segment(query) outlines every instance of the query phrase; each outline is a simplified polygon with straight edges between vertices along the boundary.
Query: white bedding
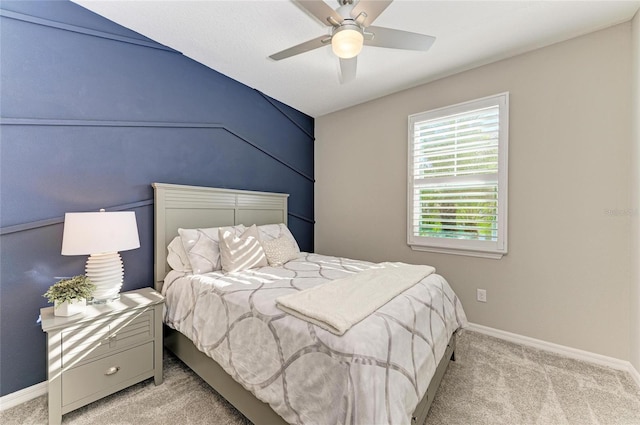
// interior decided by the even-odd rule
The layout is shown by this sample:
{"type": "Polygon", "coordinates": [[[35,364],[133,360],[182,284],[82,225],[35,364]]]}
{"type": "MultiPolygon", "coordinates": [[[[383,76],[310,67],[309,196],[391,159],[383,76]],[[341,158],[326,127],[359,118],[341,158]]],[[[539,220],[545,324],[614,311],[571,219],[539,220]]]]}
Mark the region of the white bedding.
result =
{"type": "Polygon", "coordinates": [[[300,258],[286,263],[281,267],[264,267],[226,275],[219,271],[200,275],[171,272],[165,280],[163,292],[166,297],[165,322],[191,339],[199,349],[214,359],[237,381],[270,406],[290,424],[410,424],[411,416],[428,385],[450,337],[456,330],[466,324],[466,318],[459,300],[444,278],[436,274],[431,274],[390,301],[339,337],[317,326],[285,313],[276,307],[276,298],[344,277],[375,266],[367,262],[303,253],[300,258]]]}

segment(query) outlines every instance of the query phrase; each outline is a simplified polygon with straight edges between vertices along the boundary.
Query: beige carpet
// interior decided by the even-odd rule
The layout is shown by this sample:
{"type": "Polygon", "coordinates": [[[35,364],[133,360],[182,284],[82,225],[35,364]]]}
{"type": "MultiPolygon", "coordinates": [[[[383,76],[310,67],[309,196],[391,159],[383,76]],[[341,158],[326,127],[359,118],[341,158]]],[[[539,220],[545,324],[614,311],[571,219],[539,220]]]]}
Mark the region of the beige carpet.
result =
{"type": "MultiPolygon", "coordinates": [[[[498,425],[592,424],[613,425],[640,425],[640,390],[628,374],[551,354],[468,331],[464,331],[459,335],[456,361],[450,364],[427,420],[427,425],[498,425]]],[[[169,424],[173,425],[192,424],[251,425],[239,413],[180,362],[170,355],[165,355],[165,383],[156,387],[151,379],[73,412],[64,415],[63,424],[85,425],[94,424],[169,424]]],[[[47,400],[44,396],[0,413],[0,424],[47,424],[47,400]]]]}
{"type": "Polygon", "coordinates": [[[640,425],[640,390],[628,373],[574,360],[473,332],[466,331],[458,340],[456,362],[451,362],[427,419],[427,424],[515,424],[559,425],[563,424],[640,425]]]}

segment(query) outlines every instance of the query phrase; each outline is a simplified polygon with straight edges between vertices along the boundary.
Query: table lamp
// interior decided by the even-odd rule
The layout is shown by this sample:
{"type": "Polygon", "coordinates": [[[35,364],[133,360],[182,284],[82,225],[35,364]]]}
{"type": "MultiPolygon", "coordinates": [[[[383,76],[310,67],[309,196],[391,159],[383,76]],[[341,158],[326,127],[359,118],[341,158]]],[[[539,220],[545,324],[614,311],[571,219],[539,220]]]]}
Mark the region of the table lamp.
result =
{"type": "Polygon", "coordinates": [[[61,255],[89,255],[86,264],[86,275],[96,287],[91,303],[96,304],[101,304],[119,299],[119,294],[123,283],[124,269],[119,251],[135,249],[140,247],[135,212],[107,212],[103,209],[98,212],[65,213],[62,247],[61,255]]]}

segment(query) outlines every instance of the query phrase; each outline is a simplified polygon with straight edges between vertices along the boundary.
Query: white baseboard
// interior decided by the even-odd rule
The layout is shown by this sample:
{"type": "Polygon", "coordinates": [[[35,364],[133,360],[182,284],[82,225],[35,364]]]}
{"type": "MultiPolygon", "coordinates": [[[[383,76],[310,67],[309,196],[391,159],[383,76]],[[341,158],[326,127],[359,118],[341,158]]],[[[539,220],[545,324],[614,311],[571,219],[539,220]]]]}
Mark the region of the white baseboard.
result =
{"type": "Polygon", "coordinates": [[[630,368],[629,372],[634,380],[638,386],[639,388],[640,386],[640,372],[636,369],[630,363],[630,368]]]}
{"type": "Polygon", "coordinates": [[[480,333],[523,345],[532,347],[558,354],[563,356],[596,364],[618,370],[628,372],[640,388],[640,374],[630,362],[586,351],[565,346],[497,329],[473,323],[469,323],[467,329],[480,333]]]}
{"type": "Polygon", "coordinates": [[[48,390],[47,385],[47,381],[45,381],[7,395],[0,397],[0,411],[5,410],[41,396],[47,394],[48,390]]]}

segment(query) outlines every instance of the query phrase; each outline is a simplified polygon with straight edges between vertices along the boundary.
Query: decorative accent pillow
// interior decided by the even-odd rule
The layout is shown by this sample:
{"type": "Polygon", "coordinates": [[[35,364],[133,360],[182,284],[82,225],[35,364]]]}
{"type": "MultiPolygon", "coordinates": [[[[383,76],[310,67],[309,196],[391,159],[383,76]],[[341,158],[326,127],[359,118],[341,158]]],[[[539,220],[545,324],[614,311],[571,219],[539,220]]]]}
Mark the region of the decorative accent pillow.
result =
{"type": "Polygon", "coordinates": [[[191,273],[192,271],[191,265],[187,254],[183,246],[182,241],[180,236],[176,236],[170,243],[167,248],[168,253],[167,256],[167,262],[172,269],[180,272],[184,272],[191,273]]]}
{"type": "Polygon", "coordinates": [[[267,259],[261,244],[258,230],[254,224],[243,232],[241,236],[237,237],[231,228],[219,228],[219,244],[222,269],[226,272],[234,272],[259,267],[263,267],[268,265],[267,259]]]}
{"type": "MultiPolygon", "coordinates": [[[[219,227],[214,228],[198,229],[178,229],[182,241],[183,247],[187,254],[192,269],[194,274],[202,274],[221,269],[219,242],[219,227]]],[[[225,229],[232,229],[233,235],[240,235],[246,228],[242,225],[228,227],[225,229]]]]}
{"type": "Polygon", "coordinates": [[[270,240],[263,240],[262,245],[267,259],[270,266],[280,266],[289,261],[298,258],[300,252],[295,243],[295,242],[285,235],[278,238],[270,240]]]}
{"type": "Polygon", "coordinates": [[[268,241],[282,237],[285,237],[291,240],[297,251],[300,252],[300,249],[294,237],[286,225],[282,223],[278,224],[273,224],[257,226],[260,236],[262,242],[268,241]]]}

